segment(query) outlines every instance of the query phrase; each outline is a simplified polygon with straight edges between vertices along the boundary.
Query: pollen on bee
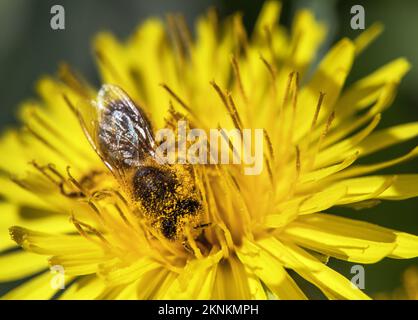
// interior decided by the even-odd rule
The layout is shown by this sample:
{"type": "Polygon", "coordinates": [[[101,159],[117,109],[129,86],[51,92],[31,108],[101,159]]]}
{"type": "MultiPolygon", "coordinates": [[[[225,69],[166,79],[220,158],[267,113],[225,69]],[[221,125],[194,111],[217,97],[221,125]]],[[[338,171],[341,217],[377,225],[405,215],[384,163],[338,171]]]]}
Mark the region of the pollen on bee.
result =
{"type": "Polygon", "coordinates": [[[134,200],[138,201],[146,216],[150,219],[152,224],[160,231],[162,235],[168,239],[174,239],[181,238],[184,230],[184,225],[188,223],[196,226],[199,222],[201,205],[190,173],[182,165],[167,166],[147,165],[138,168],[133,177],[132,183],[134,200]]]}

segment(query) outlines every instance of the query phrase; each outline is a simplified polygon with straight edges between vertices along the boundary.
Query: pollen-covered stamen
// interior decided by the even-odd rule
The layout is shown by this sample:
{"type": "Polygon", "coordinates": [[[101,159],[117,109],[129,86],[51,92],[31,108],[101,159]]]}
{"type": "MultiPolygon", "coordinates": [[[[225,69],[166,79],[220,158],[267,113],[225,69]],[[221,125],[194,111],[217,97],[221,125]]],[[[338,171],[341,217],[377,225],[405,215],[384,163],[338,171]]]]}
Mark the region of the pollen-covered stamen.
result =
{"type": "Polygon", "coordinates": [[[216,83],[215,81],[211,81],[210,84],[215,90],[220,98],[223,104],[230,113],[230,110],[225,93],[222,90],[216,83]]]}
{"type": "Polygon", "coordinates": [[[288,78],[283,97],[282,103],[280,103],[277,112],[278,119],[277,132],[277,136],[278,144],[281,148],[278,151],[279,155],[280,153],[279,160],[281,164],[286,160],[281,156],[285,154],[285,149],[281,147],[286,143],[285,138],[285,129],[287,114],[286,110],[287,110],[288,101],[290,96],[290,92],[295,72],[291,72],[288,76],[288,78]]]}
{"type": "Polygon", "coordinates": [[[239,65],[237,61],[235,56],[231,56],[231,61],[236,80],[238,85],[239,91],[243,99],[246,103],[248,103],[248,99],[244,88],[241,76],[239,65]]]}
{"type": "Polygon", "coordinates": [[[70,166],[67,166],[67,174],[69,182],[70,182],[79,190],[78,193],[81,196],[79,197],[83,197],[89,194],[89,191],[82,185],[87,182],[88,182],[88,178],[86,177],[84,177],[82,182],[78,182],[72,175],[70,171],[70,166]]]}
{"type": "Polygon", "coordinates": [[[54,165],[50,163],[44,166],[39,165],[35,160],[32,160],[32,161],[28,163],[30,164],[42,174],[51,182],[54,184],[59,185],[65,181],[65,179],[56,169],[54,165]]]}
{"type": "Polygon", "coordinates": [[[270,160],[267,158],[265,154],[264,155],[264,159],[266,166],[268,175],[271,183],[274,188],[275,185],[275,181],[274,177],[270,160]]]}
{"type": "Polygon", "coordinates": [[[266,142],[268,152],[264,154],[264,158],[266,165],[271,184],[272,184],[273,188],[276,186],[276,176],[274,171],[273,168],[275,168],[275,160],[273,146],[269,135],[268,134],[266,129],[263,129],[264,139],[265,144],[266,142]]]}
{"type": "Polygon", "coordinates": [[[279,111],[279,115],[281,115],[283,111],[286,107],[287,106],[290,95],[291,86],[293,81],[294,75],[295,77],[295,72],[291,72],[288,76],[287,84],[286,85],[282,103],[280,105],[279,111]]]}
{"type": "Polygon", "coordinates": [[[310,137],[312,133],[316,126],[320,111],[323,104],[323,101],[326,94],[324,92],[320,92],[317,104],[314,115],[312,121],[310,129],[309,136],[310,137]]]}
{"type": "Polygon", "coordinates": [[[36,161],[31,161],[30,164],[39,172],[48,179],[48,181],[57,186],[60,191],[60,193],[66,197],[71,198],[81,198],[85,196],[81,189],[75,189],[65,177],[57,170],[53,164],[48,164],[44,166],[39,165],[36,161]]]}
{"type": "Polygon", "coordinates": [[[296,180],[297,180],[300,174],[301,170],[301,163],[300,150],[299,146],[297,146],[295,147],[296,151],[296,170],[297,176],[296,180]]]}
{"type": "Polygon", "coordinates": [[[184,16],[180,15],[169,14],[167,15],[168,31],[173,43],[173,45],[182,64],[185,60],[190,57],[191,47],[192,49],[192,44],[191,33],[187,26],[184,16]]]}
{"type": "Polygon", "coordinates": [[[306,142],[303,143],[303,146],[307,148],[311,148],[312,141],[314,140],[315,132],[317,128],[317,124],[321,109],[323,105],[324,99],[326,95],[327,94],[323,92],[319,92],[319,94],[315,110],[307,136],[306,142]]]}
{"type": "Polygon", "coordinates": [[[237,109],[233,98],[231,93],[229,91],[227,94],[229,104],[231,108],[231,114],[234,120],[236,127],[242,131],[243,129],[243,123],[241,119],[241,117],[237,109]]]}
{"type": "Polygon", "coordinates": [[[182,108],[195,118],[196,118],[196,116],[192,109],[171,89],[167,84],[163,83],[161,83],[160,86],[165,89],[174,100],[182,106],[182,108]]]}
{"type": "Polygon", "coordinates": [[[322,144],[329,131],[333,121],[335,117],[335,111],[333,110],[329,116],[324,127],[322,132],[318,140],[316,145],[313,150],[313,153],[307,166],[308,171],[312,170],[315,166],[316,159],[318,154],[321,150],[322,144]]]}
{"type": "Polygon", "coordinates": [[[274,66],[270,63],[260,54],[259,58],[260,58],[263,63],[266,67],[270,75],[271,79],[271,87],[273,95],[273,101],[275,101],[277,96],[277,91],[276,87],[277,81],[277,72],[274,66]]]}
{"type": "Polygon", "coordinates": [[[227,134],[223,128],[222,129],[218,123],[218,129],[221,134],[222,138],[228,143],[229,147],[230,150],[233,155],[234,158],[239,159],[241,158],[240,152],[239,152],[231,139],[227,134]]]}
{"type": "Polygon", "coordinates": [[[288,77],[288,82],[284,94],[282,103],[279,109],[279,122],[277,132],[278,145],[281,147],[277,151],[278,154],[277,159],[279,167],[283,168],[288,161],[292,153],[292,144],[293,132],[295,128],[295,121],[296,113],[297,99],[299,88],[299,83],[298,76],[297,72],[291,72],[288,77]]]}
{"type": "Polygon", "coordinates": [[[82,222],[77,219],[76,219],[73,214],[70,219],[70,220],[74,225],[80,234],[81,235],[87,239],[101,246],[110,247],[112,247],[108,241],[106,239],[102,233],[95,228],[86,223],[82,222]],[[100,239],[100,241],[96,241],[98,240],[91,236],[93,235],[100,239]]]}
{"type": "Polygon", "coordinates": [[[127,218],[119,204],[115,203],[114,206],[117,211],[122,219],[129,227],[133,227],[133,226],[129,220],[127,218]]]}
{"type": "Polygon", "coordinates": [[[295,174],[293,179],[291,183],[290,182],[289,195],[290,196],[294,195],[295,191],[297,187],[298,181],[301,174],[301,158],[300,149],[298,145],[296,145],[295,148],[295,174]]]}
{"type": "Polygon", "coordinates": [[[172,128],[170,129],[175,130],[177,127],[179,121],[185,121],[189,123],[189,121],[186,116],[177,111],[174,107],[171,100],[169,102],[168,112],[168,116],[165,119],[165,123],[167,128],[172,128]]]}
{"type": "Polygon", "coordinates": [[[268,148],[268,154],[270,159],[274,162],[274,151],[272,143],[269,135],[266,129],[263,129],[264,138],[268,148]]]}
{"type": "Polygon", "coordinates": [[[101,212],[94,202],[92,200],[88,200],[88,202],[87,202],[89,206],[95,214],[94,218],[98,218],[99,222],[101,222],[103,225],[105,221],[103,214],[101,212]]]}
{"type": "Polygon", "coordinates": [[[74,71],[69,65],[65,63],[61,63],[59,66],[58,75],[59,79],[65,83],[70,88],[76,92],[82,97],[89,98],[91,94],[92,89],[85,79],[79,74],[74,71]]]}
{"type": "Polygon", "coordinates": [[[213,87],[220,98],[222,102],[223,107],[224,106],[228,113],[234,126],[242,132],[243,126],[242,122],[235,104],[231,94],[230,92],[225,93],[216,83],[215,81],[211,81],[210,83],[212,87],[213,87]]]}
{"type": "Polygon", "coordinates": [[[292,145],[293,134],[295,127],[296,115],[297,109],[297,105],[299,90],[299,73],[295,71],[293,87],[291,87],[293,92],[292,99],[291,119],[291,123],[289,129],[287,137],[288,145],[292,145]]]}

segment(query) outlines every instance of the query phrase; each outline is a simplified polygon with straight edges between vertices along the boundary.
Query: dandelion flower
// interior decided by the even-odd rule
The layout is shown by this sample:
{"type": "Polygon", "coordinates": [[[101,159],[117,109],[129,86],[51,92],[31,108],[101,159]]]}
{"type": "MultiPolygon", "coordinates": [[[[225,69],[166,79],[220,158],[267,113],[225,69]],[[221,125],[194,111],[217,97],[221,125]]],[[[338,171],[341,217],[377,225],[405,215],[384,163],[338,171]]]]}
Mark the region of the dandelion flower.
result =
{"type": "Polygon", "coordinates": [[[278,24],[280,3],[266,2],[251,35],[246,35],[239,13],[219,22],[213,10],[198,20],[194,37],[180,16],[169,16],[167,25],[156,19],[147,20],[126,42],[120,42],[108,33],[100,33],[93,44],[102,83],[114,84],[123,89],[147,113],[154,128],[169,128],[179,119],[188,119],[191,126],[205,130],[212,128],[263,128],[264,166],[260,175],[244,175],[242,165],[193,165],[193,178],[201,196],[203,214],[208,225],[198,237],[186,231],[188,245],[162,237],[137,213],[139,209],[88,142],[78,115],[85,111],[76,107],[79,101],[96,98],[97,90],[66,66],[61,66],[58,78],[44,77],[38,83],[39,100],[24,102],[20,109],[23,128],[6,130],[0,141],[1,231],[0,281],[5,282],[26,278],[26,282],[4,295],[4,299],[182,299],[306,299],[306,295],[291,275],[293,271],[317,287],[330,299],[368,299],[367,295],[351,284],[350,280],[327,266],[327,257],[363,264],[375,263],[384,258],[407,259],[418,256],[418,240],[416,236],[331,214],[334,206],[369,208],[380,202],[407,199],[418,195],[418,174],[380,175],[377,171],[417,156],[418,148],[401,157],[374,164],[358,165],[355,160],[417,136],[418,123],[409,123],[375,131],[382,113],[392,102],[401,79],[411,66],[404,58],[395,59],[345,89],[344,84],[355,59],[381,31],[381,25],[374,25],[354,40],[344,38],[333,45],[312,72],[313,61],[327,30],[307,9],[296,13],[290,33],[278,24]],[[51,284],[54,278],[48,266],[61,266],[65,276],[65,291],[51,284]],[[16,244],[24,250],[15,250],[16,244]]]}

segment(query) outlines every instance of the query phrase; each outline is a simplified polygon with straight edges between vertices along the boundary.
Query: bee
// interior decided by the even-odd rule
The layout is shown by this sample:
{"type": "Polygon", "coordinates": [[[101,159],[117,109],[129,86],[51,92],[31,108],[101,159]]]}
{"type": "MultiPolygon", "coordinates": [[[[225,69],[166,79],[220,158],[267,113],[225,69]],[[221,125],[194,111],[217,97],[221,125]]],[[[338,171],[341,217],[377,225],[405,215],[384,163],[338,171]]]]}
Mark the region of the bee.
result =
{"type": "Polygon", "coordinates": [[[97,153],[108,168],[125,187],[132,201],[141,208],[143,215],[159,233],[169,240],[185,240],[185,224],[193,225],[193,229],[197,229],[201,219],[201,202],[192,173],[187,166],[178,164],[166,164],[158,158],[157,147],[151,124],[144,111],[118,86],[109,84],[104,84],[99,91],[96,99],[89,104],[91,108],[84,124],[87,137],[97,153]]]}

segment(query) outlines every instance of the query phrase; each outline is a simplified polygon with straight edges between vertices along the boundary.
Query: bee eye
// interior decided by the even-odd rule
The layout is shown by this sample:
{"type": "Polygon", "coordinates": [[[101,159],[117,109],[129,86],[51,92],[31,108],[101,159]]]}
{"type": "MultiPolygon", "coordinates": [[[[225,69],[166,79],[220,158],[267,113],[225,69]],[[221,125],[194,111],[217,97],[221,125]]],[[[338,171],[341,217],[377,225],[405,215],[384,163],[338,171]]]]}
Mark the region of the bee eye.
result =
{"type": "Polygon", "coordinates": [[[173,239],[176,234],[176,230],[177,230],[175,221],[168,219],[166,219],[161,222],[161,226],[160,226],[163,236],[167,238],[168,239],[173,239]]]}

